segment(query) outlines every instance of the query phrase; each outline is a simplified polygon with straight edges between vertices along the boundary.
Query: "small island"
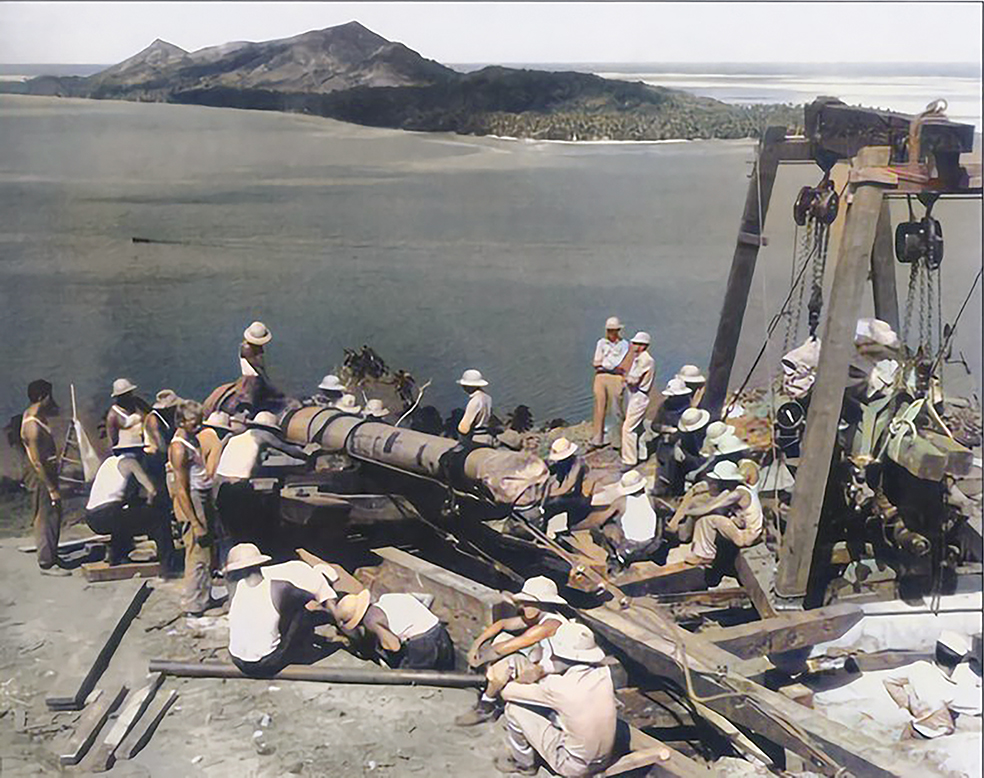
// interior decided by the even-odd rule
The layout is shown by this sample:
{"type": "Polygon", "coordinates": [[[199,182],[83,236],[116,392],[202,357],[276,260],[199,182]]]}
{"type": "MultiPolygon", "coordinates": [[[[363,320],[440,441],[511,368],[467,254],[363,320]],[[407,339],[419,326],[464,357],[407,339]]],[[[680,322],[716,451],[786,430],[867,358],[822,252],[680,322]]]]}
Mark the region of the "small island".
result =
{"type": "Polygon", "coordinates": [[[637,141],[756,138],[770,123],[796,128],[802,121],[802,108],[790,105],[733,105],[678,90],[569,71],[561,72],[491,66],[465,74],[424,57],[400,43],[387,40],[355,21],[285,39],[262,42],[234,42],[190,52],[160,39],[127,60],[88,77],[41,76],[21,83],[0,83],[0,92],[36,95],[163,102],[246,109],[298,112],[370,126],[413,130],[551,140],[637,141]]]}

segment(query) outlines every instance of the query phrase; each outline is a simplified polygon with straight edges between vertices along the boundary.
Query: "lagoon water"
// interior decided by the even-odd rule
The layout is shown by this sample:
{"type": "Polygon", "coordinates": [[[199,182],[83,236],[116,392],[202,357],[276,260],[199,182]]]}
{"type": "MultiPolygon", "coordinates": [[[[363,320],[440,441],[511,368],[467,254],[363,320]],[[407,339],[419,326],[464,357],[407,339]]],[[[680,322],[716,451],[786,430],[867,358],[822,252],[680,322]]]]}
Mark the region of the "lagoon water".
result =
{"type": "MultiPolygon", "coordinates": [[[[237,348],[244,325],[262,318],[275,333],[268,350],[271,373],[286,390],[303,393],[342,359],[342,348],[370,344],[392,365],[434,382],[425,399],[447,411],[462,402],[454,380],[466,367],[478,367],[489,377],[496,406],[503,412],[523,401],[541,422],[559,415],[574,420],[590,416],[590,357],[605,317],[616,313],[634,329],[651,331],[661,381],[685,362],[707,363],[741,212],[754,148],[752,141],[581,145],[482,139],[366,128],[307,116],[171,105],[2,96],[0,100],[0,411],[5,419],[23,407],[26,382],[46,375],[63,389],[73,381],[84,408],[104,408],[111,379],[127,374],[149,394],[166,385],[195,398],[237,374],[237,348]],[[165,242],[133,244],[133,236],[165,242]]],[[[793,235],[791,205],[799,187],[820,179],[812,166],[789,166],[778,178],[746,324],[737,376],[761,343],[764,322],[781,304],[789,283],[793,235]]],[[[951,318],[981,263],[981,213],[978,201],[948,201],[936,206],[946,235],[944,313],[951,318]]],[[[957,344],[974,369],[974,379],[954,373],[953,388],[966,394],[980,386],[981,295],[978,289],[964,318],[957,344]]],[[[782,345],[781,332],[768,357],[775,365],[782,345]]],[[[894,218],[903,218],[904,203],[894,202],[894,218]]]]}

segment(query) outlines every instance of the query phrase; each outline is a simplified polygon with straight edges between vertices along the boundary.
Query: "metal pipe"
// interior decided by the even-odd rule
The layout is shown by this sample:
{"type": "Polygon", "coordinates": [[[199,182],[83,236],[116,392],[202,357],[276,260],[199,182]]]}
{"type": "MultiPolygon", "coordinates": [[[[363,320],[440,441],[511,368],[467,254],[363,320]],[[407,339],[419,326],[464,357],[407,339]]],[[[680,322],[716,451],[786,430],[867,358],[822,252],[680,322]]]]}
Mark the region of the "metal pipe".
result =
{"type": "MultiPolygon", "coordinates": [[[[479,688],[484,686],[486,680],[484,675],[472,673],[445,671],[385,669],[335,668],[309,666],[289,666],[273,676],[263,676],[263,680],[298,681],[350,684],[427,686],[457,688],[479,688]]],[[[171,661],[156,659],[150,661],[149,672],[184,677],[227,678],[251,679],[233,664],[212,662],[204,663],[171,661]]]]}

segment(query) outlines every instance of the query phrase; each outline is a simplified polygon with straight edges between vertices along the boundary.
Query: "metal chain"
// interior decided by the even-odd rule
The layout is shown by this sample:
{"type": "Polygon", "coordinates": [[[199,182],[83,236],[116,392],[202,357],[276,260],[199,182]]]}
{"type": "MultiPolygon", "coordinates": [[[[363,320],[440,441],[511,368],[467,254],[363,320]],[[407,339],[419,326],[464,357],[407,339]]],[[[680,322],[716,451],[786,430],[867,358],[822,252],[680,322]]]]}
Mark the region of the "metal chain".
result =
{"type": "Polygon", "coordinates": [[[927,292],[927,281],[928,273],[924,267],[924,263],[920,262],[919,285],[919,330],[920,334],[919,349],[925,354],[928,341],[927,292]]]}
{"type": "Polygon", "coordinates": [[[927,310],[926,314],[927,320],[927,333],[926,352],[927,356],[935,354],[934,337],[935,318],[934,313],[935,300],[934,285],[936,278],[936,273],[927,266],[925,270],[927,293],[927,310]]]}
{"type": "Polygon", "coordinates": [[[903,323],[902,341],[908,345],[909,339],[912,314],[918,280],[918,263],[913,263],[910,267],[910,272],[908,282],[907,295],[903,323]]]}
{"type": "Polygon", "coordinates": [[[802,316],[802,312],[805,284],[802,284],[801,271],[805,263],[809,261],[812,238],[813,222],[809,220],[802,232],[797,224],[794,239],[794,254],[792,266],[790,283],[791,287],[795,284],[797,288],[797,299],[795,310],[788,313],[786,331],[784,339],[783,354],[785,354],[799,342],[799,329],[802,316]]]}

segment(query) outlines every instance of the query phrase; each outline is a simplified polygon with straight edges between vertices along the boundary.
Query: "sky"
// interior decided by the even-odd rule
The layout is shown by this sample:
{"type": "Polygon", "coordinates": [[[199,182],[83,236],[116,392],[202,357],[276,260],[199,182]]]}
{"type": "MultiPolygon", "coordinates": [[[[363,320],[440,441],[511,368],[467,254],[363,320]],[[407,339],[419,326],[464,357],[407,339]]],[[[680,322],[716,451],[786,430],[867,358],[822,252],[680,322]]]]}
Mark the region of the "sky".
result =
{"type": "Polygon", "coordinates": [[[384,37],[402,42],[425,56],[445,63],[822,62],[982,62],[982,4],[978,2],[826,2],[572,3],[442,2],[438,3],[136,2],[0,2],[0,63],[36,63],[111,64],[127,58],[160,37],[189,51],[234,40],[268,40],[357,20],[384,37]]]}

